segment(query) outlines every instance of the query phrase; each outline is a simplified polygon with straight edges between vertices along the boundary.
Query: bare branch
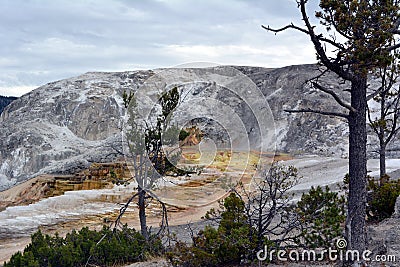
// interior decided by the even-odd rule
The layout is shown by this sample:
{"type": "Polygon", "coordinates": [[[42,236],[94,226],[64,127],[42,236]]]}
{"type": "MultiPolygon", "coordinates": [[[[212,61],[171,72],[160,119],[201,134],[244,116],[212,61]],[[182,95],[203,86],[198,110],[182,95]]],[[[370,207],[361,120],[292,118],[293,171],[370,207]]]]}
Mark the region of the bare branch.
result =
{"type": "Polygon", "coordinates": [[[335,92],[327,88],[326,88],[319,84],[315,82],[312,83],[312,84],[315,88],[332,96],[338,104],[352,112],[357,112],[357,110],[352,107],[349,103],[345,103],[335,92]]]}
{"type": "Polygon", "coordinates": [[[120,212],[117,218],[114,223],[114,231],[120,223],[120,221],[122,217],[126,211],[126,210],[131,202],[132,202],[135,197],[139,195],[139,193],[134,193],[136,194],[132,195],[130,199],[121,207],[120,212]]]}
{"type": "Polygon", "coordinates": [[[396,103],[394,109],[395,110],[393,118],[393,124],[391,128],[391,130],[386,140],[385,141],[385,145],[387,145],[397,133],[398,132],[400,128],[397,127],[398,117],[399,107],[399,103],[400,95],[398,95],[396,101],[396,103]]]}
{"type": "Polygon", "coordinates": [[[274,32],[275,34],[286,30],[289,29],[294,29],[304,33],[308,35],[310,33],[307,30],[297,26],[292,23],[290,24],[285,26],[281,28],[275,29],[271,28],[269,25],[267,26],[262,25],[262,29],[263,28],[268,31],[274,32]]]}
{"type": "Polygon", "coordinates": [[[398,43],[396,44],[385,48],[386,51],[393,51],[399,48],[400,48],[400,43],[398,43]]]}
{"type": "Polygon", "coordinates": [[[329,69],[337,74],[342,78],[346,80],[352,80],[354,79],[353,75],[348,72],[343,70],[340,66],[340,64],[336,64],[331,62],[326,53],[318,37],[314,32],[314,28],[311,24],[307,15],[306,8],[306,0],[300,0],[299,5],[301,12],[304,23],[305,22],[307,29],[308,35],[310,36],[311,40],[313,43],[317,53],[322,63],[329,69]]]}
{"type": "Polygon", "coordinates": [[[400,28],[399,30],[400,26],[400,16],[396,21],[394,26],[390,31],[391,33],[396,34],[400,34],[400,28]]]}
{"type": "MultiPolygon", "coordinates": [[[[274,29],[269,26],[270,25],[267,26],[261,25],[262,28],[268,31],[274,32],[276,34],[280,32],[284,31],[288,29],[293,29],[299,31],[308,35],[310,35],[309,31],[307,31],[307,30],[297,26],[292,23],[290,24],[278,29],[274,29]]],[[[317,37],[320,41],[328,43],[333,46],[339,49],[344,50],[344,48],[341,44],[336,42],[333,40],[325,38],[321,35],[318,35],[317,37]]]]}
{"type": "Polygon", "coordinates": [[[305,109],[293,110],[286,109],[283,111],[290,113],[312,113],[324,115],[328,116],[341,117],[347,119],[349,118],[349,115],[347,114],[335,112],[322,111],[310,109],[308,108],[309,109],[305,109]]]}
{"type": "Polygon", "coordinates": [[[374,91],[374,92],[367,96],[367,102],[372,99],[376,96],[382,92],[383,88],[382,85],[381,87],[374,91]]]}
{"type": "Polygon", "coordinates": [[[379,136],[379,132],[377,127],[374,126],[374,121],[372,119],[371,115],[371,111],[368,105],[367,106],[367,113],[368,119],[370,123],[370,125],[374,132],[379,136]]]}

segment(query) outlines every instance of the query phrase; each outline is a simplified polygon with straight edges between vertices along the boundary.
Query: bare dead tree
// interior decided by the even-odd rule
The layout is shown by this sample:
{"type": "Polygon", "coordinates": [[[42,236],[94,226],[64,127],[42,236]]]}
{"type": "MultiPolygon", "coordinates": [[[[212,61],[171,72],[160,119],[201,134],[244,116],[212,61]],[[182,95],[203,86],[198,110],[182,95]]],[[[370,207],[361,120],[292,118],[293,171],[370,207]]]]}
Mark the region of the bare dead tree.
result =
{"type": "Polygon", "coordinates": [[[272,238],[277,245],[287,242],[293,238],[293,229],[298,226],[299,221],[290,215],[289,206],[292,196],[289,192],[299,181],[296,167],[290,166],[284,166],[274,163],[269,170],[262,170],[259,177],[254,180],[254,190],[246,190],[242,185],[241,189],[244,202],[246,203],[245,208],[250,225],[256,229],[258,243],[258,249],[262,249],[263,244],[264,237],[272,238]]]}
{"type": "MultiPolygon", "coordinates": [[[[293,241],[302,232],[298,230],[301,225],[299,219],[290,207],[290,203],[292,195],[289,191],[297,184],[299,179],[296,168],[292,166],[285,166],[274,163],[269,170],[265,169],[260,172],[259,177],[255,178],[250,188],[240,183],[237,188],[234,187],[230,190],[235,193],[244,203],[244,210],[247,223],[252,230],[250,234],[250,238],[256,237],[257,246],[256,251],[262,249],[265,244],[265,239],[270,239],[278,246],[284,246],[293,245],[293,241]]],[[[222,202],[219,210],[211,209],[204,218],[219,223],[221,219],[221,213],[225,210],[222,202]]]]}

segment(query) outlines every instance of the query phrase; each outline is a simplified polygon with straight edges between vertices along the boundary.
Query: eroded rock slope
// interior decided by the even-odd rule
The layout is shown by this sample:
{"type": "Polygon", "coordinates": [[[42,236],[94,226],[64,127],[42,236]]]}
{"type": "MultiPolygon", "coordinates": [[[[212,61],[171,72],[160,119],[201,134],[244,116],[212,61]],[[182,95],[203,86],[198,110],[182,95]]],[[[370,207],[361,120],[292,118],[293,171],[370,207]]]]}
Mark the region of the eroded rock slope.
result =
{"type": "MultiPolygon", "coordinates": [[[[71,173],[86,167],[92,162],[112,161],[118,154],[115,149],[119,146],[121,138],[121,119],[125,111],[122,98],[124,90],[137,90],[141,84],[155,73],[152,71],[134,71],[117,73],[89,73],[76,77],[50,83],[40,87],[16,100],[5,109],[0,118],[0,191],[40,174],[51,173],[71,173]]],[[[277,150],[294,154],[317,154],[325,156],[347,157],[347,127],[345,122],[341,119],[310,114],[288,114],[284,109],[308,108],[339,111],[338,107],[332,97],[309,87],[305,81],[321,73],[316,65],[301,65],[275,69],[269,69],[257,67],[234,67],[246,75],[255,83],[267,100],[273,115],[277,141],[277,150]]],[[[241,117],[252,143],[262,142],[252,132],[257,122],[254,116],[250,116],[248,110],[233,97],[224,93],[224,89],[213,84],[200,83],[188,93],[187,98],[212,95],[232,108],[241,117]]],[[[224,139],[226,135],[221,127],[214,123],[202,119],[209,136],[215,139],[224,139]]],[[[344,98],[348,97],[345,90],[349,85],[339,84],[335,75],[327,75],[324,82],[332,88],[337,89],[344,98]]],[[[220,75],[232,76],[232,67],[217,67],[220,75]]],[[[193,105],[190,110],[198,110],[193,105]]],[[[160,86],[172,86],[167,83],[160,86]]],[[[190,73],[192,69],[185,70],[190,73]]]]}

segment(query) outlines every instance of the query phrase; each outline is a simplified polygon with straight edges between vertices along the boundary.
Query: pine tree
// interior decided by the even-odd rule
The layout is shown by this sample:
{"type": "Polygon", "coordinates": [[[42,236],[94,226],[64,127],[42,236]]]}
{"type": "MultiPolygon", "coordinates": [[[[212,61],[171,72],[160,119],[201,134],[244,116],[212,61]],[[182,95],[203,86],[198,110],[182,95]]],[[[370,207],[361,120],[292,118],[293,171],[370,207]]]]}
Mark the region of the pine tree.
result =
{"type": "Polygon", "coordinates": [[[342,80],[350,82],[350,103],[346,102],[334,91],[318,83],[318,79],[312,81],[312,85],[317,89],[332,96],[344,111],[340,112],[328,110],[288,110],[288,112],[311,112],[325,115],[342,117],[347,120],[349,127],[349,183],[348,214],[346,224],[346,234],[348,242],[348,249],[357,250],[362,253],[366,248],[366,189],[367,159],[366,155],[367,135],[366,127],[367,93],[367,77],[369,72],[377,68],[388,66],[393,62],[393,51],[400,48],[400,44],[396,38],[400,33],[399,0],[379,0],[375,1],[361,0],[321,0],[319,5],[321,10],[315,13],[316,17],[326,29],[327,33],[318,33],[316,27],[312,25],[308,15],[307,8],[308,0],[296,0],[304,23],[304,27],[297,26],[292,23],[282,28],[276,29],[263,26],[266,30],[276,33],[291,29],[297,30],[309,37],[315,49],[319,63],[326,68],[322,70],[322,74],[328,71],[335,73],[342,80]]]}

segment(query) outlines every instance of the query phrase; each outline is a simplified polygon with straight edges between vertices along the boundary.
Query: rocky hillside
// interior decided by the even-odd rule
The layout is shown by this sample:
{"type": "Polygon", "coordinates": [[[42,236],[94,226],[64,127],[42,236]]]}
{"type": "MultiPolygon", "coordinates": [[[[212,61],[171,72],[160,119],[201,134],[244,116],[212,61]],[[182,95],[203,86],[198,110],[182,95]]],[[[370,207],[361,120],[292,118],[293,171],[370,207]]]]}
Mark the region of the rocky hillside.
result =
{"type": "MultiPolygon", "coordinates": [[[[87,167],[92,162],[112,161],[119,156],[122,122],[125,111],[122,96],[124,90],[136,90],[157,71],[133,71],[118,73],[89,73],[76,77],[49,83],[19,98],[9,105],[0,116],[0,190],[41,174],[51,173],[68,174],[87,167]]],[[[208,136],[216,142],[224,141],[228,137],[235,143],[240,143],[243,136],[238,132],[227,132],[226,128],[234,129],[238,120],[243,124],[251,147],[257,149],[271,140],[262,140],[261,134],[265,128],[253,114],[255,110],[266,116],[272,115],[264,112],[266,102],[270,106],[273,118],[269,130],[275,128],[277,144],[277,150],[294,154],[318,154],[326,156],[347,157],[347,128],[345,122],[337,118],[321,117],[311,114],[287,114],[283,109],[314,108],[337,110],[337,105],[330,96],[310,88],[304,82],[320,73],[316,65],[301,65],[275,69],[269,69],[257,67],[235,67],[235,71],[229,66],[216,67],[208,70],[212,75],[212,80],[193,83],[194,79],[203,79],[196,69],[183,69],[175,73],[173,79],[166,79],[157,83],[155,87],[166,87],[177,86],[177,81],[182,81],[179,85],[185,92],[186,109],[177,113],[180,117],[200,123],[208,136]],[[238,82],[220,85],[215,82],[229,80],[238,69],[250,78],[259,89],[264,97],[251,98],[251,94],[244,91],[237,95],[229,91],[226,87],[248,88],[238,82]],[[220,112],[220,122],[209,118],[205,115],[220,112]],[[250,99],[252,103],[243,103],[242,97],[250,99]],[[230,112],[223,111],[224,104],[230,112]],[[187,76],[192,82],[188,85],[187,76]]],[[[336,87],[337,79],[334,75],[328,75],[325,79],[326,83],[336,87]]],[[[158,91],[147,87],[145,94],[154,95],[158,91]]],[[[347,84],[341,84],[341,89],[346,89],[347,84]]]]}
{"type": "MultiPolygon", "coordinates": [[[[111,161],[115,156],[115,150],[111,147],[121,139],[120,131],[121,125],[120,119],[123,114],[122,99],[122,94],[125,89],[133,88],[147,77],[142,75],[141,71],[134,74],[130,73],[88,73],[78,77],[47,84],[21,97],[6,108],[1,115],[0,120],[0,189],[8,188],[14,184],[44,173],[73,173],[88,166],[92,162],[111,161]]],[[[150,75],[149,71],[142,74],[150,75]]]]}
{"type": "Polygon", "coordinates": [[[9,97],[1,96],[0,94],[0,114],[1,114],[5,107],[11,103],[13,101],[17,99],[16,97],[9,97]]]}

